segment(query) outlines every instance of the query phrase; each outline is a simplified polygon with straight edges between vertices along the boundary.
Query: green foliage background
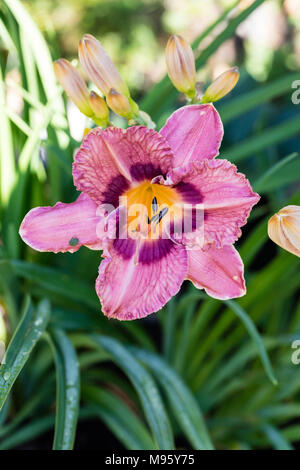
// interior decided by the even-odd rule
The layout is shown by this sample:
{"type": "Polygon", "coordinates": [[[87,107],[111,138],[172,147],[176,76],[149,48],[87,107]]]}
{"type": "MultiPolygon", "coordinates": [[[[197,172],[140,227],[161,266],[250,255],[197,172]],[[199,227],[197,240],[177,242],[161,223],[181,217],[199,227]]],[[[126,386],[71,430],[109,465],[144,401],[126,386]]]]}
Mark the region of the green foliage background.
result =
{"type": "MultiPolygon", "coordinates": [[[[253,211],[238,247],[244,261],[248,291],[246,296],[236,301],[217,301],[188,285],[160,312],[140,321],[122,323],[103,317],[94,289],[100,254],[83,248],[74,255],[38,253],[25,246],[18,234],[19,225],[26,212],[35,206],[52,204],[59,200],[69,202],[75,198],[71,172],[72,157],[79,143],[70,136],[64,96],[54,77],[51,61],[63,55],[74,59],[77,42],[83,32],[90,32],[101,38],[120,67],[142,109],[148,112],[160,128],[166,117],[183,103],[161,68],[161,79],[150,73],[154,63],[162,64],[163,47],[170,32],[183,32],[188,26],[171,2],[127,0],[109,1],[43,1],[2,0],[0,8],[0,227],[0,301],[1,311],[0,338],[9,343],[5,362],[0,369],[0,449],[36,448],[43,444],[40,437],[54,430],[53,449],[73,449],[77,423],[98,420],[99,448],[106,448],[102,437],[108,428],[115,437],[115,447],[133,449],[170,449],[181,447],[197,449],[293,449],[300,441],[300,368],[291,362],[292,342],[300,337],[300,259],[275,247],[267,238],[267,219],[279,208],[290,203],[300,204],[299,174],[300,122],[299,106],[291,103],[292,83],[300,78],[296,44],[299,35],[300,19],[286,11],[286,2],[273,2],[285,21],[284,40],[275,46],[258,46],[236,32],[251,14],[270,1],[245,2],[216,1],[218,14],[210,26],[193,38],[200,78],[206,81],[212,70],[212,60],[232,37],[236,61],[241,70],[241,79],[234,92],[216,105],[225,125],[225,137],[220,155],[237,164],[264,198],[253,211]],[[11,88],[23,103],[19,113],[8,104],[11,88]]],[[[190,10],[184,18],[194,15],[194,8],[190,10]]],[[[204,14],[209,2],[203,2],[204,14]]],[[[77,447],[81,445],[79,428],[77,447]]]]}

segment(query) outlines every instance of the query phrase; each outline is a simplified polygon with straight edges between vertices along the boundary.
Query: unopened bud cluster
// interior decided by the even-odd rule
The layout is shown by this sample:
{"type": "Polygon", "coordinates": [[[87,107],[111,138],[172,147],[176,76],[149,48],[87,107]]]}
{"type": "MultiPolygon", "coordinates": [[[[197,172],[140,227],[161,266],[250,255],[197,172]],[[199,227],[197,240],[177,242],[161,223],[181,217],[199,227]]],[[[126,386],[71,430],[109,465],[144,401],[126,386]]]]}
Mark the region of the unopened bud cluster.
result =
{"type": "Polygon", "coordinates": [[[69,97],[76,105],[82,113],[91,118],[100,126],[105,127],[109,124],[109,108],[119,115],[128,119],[134,119],[137,115],[139,110],[137,105],[131,98],[128,87],[122,79],[112,61],[99,42],[91,34],[85,34],[79,44],[78,52],[81,65],[89,79],[96,85],[104,97],[99,96],[95,91],[89,92],[85,83],[78,71],[65,59],[60,59],[54,62],[54,68],[57,78],[69,97]]]}
{"type": "Polygon", "coordinates": [[[177,90],[185,94],[188,98],[194,102],[208,103],[217,101],[229,93],[235,86],[239,78],[239,72],[237,66],[221,74],[207,89],[201,99],[198,97],[196,77],[196,72],[195,61],[193,51],[189,43],[184,40],[180,35],[174,35],[169,38],[166,48],[166,61],[168,73],[170,79],[177,90]]]}

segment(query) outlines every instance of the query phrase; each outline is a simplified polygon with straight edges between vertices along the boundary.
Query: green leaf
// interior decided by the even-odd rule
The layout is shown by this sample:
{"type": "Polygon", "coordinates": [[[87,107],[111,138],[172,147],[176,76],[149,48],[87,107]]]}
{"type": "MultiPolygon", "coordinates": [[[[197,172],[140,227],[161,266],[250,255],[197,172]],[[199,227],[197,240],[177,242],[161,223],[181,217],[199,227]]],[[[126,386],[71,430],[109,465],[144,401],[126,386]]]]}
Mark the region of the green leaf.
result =
{"type": "Polygon", "coordinates": [[[56,413],[55,432],[53,450],[72,450],[74,443],[79,410],[80,392],[80,381],[79,366],[75,350],[71,342],[63,331],[58,329],[50,329],[50,343],[53,349],[54,353],[56,367],[57,385],[56,413]]]}
{"type": "Polygon", "coordinates": [[[225,104],[218,106],[218,110],[221,116],[223,123],[225,123],[243,114],[252,109],[277,97],[291,92],[291,84],[295,80],[299,79],[299,72],[286,75],[265,85],[260,85],[253,90],[230,100],[225,104]]]}
{"type": "Polygon", "coordinates": [[[298,418],[300,417],[300,404],[296,403],[285,403],[283,404],[271,404],[260,410],[259,413],[260,416],[265,419],[279,420],[286,419],[288,420],[298,418]]]}
{"type": "MultiPolygon", "coordinates": [[[[23,422],[34,414],[34,412],[38,413],[37,409],[41,404],[41,403],[46,401],[49,397],[49,389],[47,386],[47,390],[43,385],[42,389],[37,392],[30,400],[23,404],[21,409],[17,413],[12,420],[10,420],[7,424],[3,426],[1,422],[0,431],[0,437],[1,439],[5,436],[15,431],[23,422]]],[[[9,400],[6,400],[5,404],[1,411],[3,411],[5,406],[9,403],[9,400]]]]}
{"type": "Polygon", "coordinates": [[[154,443],[148,431],[145,426],[132,410],[121,400],[112,393],[101,389],[99,386],[94,386],[89,385],[84,386],[83,395],[83,399],[90,403],[89,408],[95,412],[92,414],[99,416],[104,422],[128,449],[133,450],[150,450],[155,449],[154,443]]]}
{"type": "Polygon", "coordinates": [[[246,139],[240,143],[236,144],[232,147],[223,150],[223,154],[227,155],[228,160],[236,162],[241,161],[252,155],[254,155],[265,149],[288,139],[300,131],[300,120],[299,116],[296,116],[265,130],[246,139]]]}
{"type": "Polygon", "coordinates": [[[47,128],[50,121],[55,111],[55,105],[53,101],[47,104],[44,108],[42,117],[34,128],[31,134],[28,138],[20,154],[19,159],[19,166],[22,173],[24,173],[29,166],[31,162],[32,155],[36,149],[40,141],[40,136],[42,131],[47,128]]]}
{"type": "Polygon", "coordinates": [[[45,288],[49,291],[63,296],[69,299],[80,302],[94,308],[95,309],[100,310],[100,305],[93,287],[85,282],[74,278],[68,274],[54,269],[23,261],[17,260],[5,260],[4,262],[9,264],[12,268],[15,275],[29,280],[45,288]]]}
{"type": "Polygon", "coordinates": [[[175,307],[176,303],[174,298],[172,298],[161,312],[160,318],[162,319],[163,333],[163,354],[169,363],[173,354],[174,341],[175,337],[176,320],[176,316],[175,307]]]}
{"type": "MultiPolygon", "coordinates": [[[[47,97],[50,101],[56,93],[57,88],[55,76],[52,65],[52,60],[48,46],[37,26],[26,9],[19,0],[4,0],[4,2],[10,10],[24,32],[25,36],[31,47],[47,97]]],[[[58,101],[57,106],[57,111],[63,110],[63,106],[61,101],[58,101]]]]}
{"type": "Polygon", "coordinates": [[[210,34],[211,34],[216,27],[225,20],[226,20],[229,15],[238,5],[240,1],[241,0],[236,0],[210,25],[193,41],[192,46],[193,50],[196,50],[202,41],[210,34]]]}
{"type": "Polygon", "coordinates": [[[2,67],[0,62],[0,127],[1,131],[0,148],[0,199],[2,204],[6,204],[9,198],[16,180],[15,158],[13,144],[12,132],[10,122],[6,112],[5,102],[6,100],[6,94],[4,78],[2,71],[2,67]]]}
{"type": "Polygon", "coordinates": [[[267,172],[261,176],[261,178],[253,184],[253,189],[258,192],[265,193],[270,191],[277,190],[288,184],[299,180],[300,168],[300,161],[299,154],[293,153],[280,160],[275,165],[271,166],[267,172]]]}
{"type": "Polygon", "coordinates": [[[295,425],[291,425],[282,431],[283,437],[289,441],[293,441],[296,443],[298,443],[300,439],[300,425],[298,424],[293,424],[295,425]]]}
{"type": "Polygon", "coordinates": [[[269,424],[264,424],[263,426],[262,424],[262,429],[265,434],[270,442],[273,446],[275,450],[294,450],[293,446],[292,446],[280,432],[280,431],[273,426],[269,424]]]}
{"type": "Polygon", "coordinates": [[[256,345],[263,365],[268,376],[270,380],[274,385],[279,384],[275,376],[268,356],[261,337],[256,328],[252,320],[249,316],[239,304],[231,300],[224,301],[232,311],[241,319],[245,326],[249,334],[252,338],[256,345]]]}
{"type": "Polygon", "coordinates": [[[174,444],[171,426],[158,390],[154,381],[147,371],[142,367],[129,350],[115,339],[94,334],[90,337],[106,351],[110,354],[113,359],[128,377],[135,388],[140,398],[149,425],[157,442],[159,449],[168,450],[174,449],[174,444]]]}
{"type": "Polygon", "coordinates": [[[25,307],[23,316],[15,333],[9,345],[5,359],[5,364],[2,365],[0,369],[0,409],[1,409],[16,379],[26,363],[29,357],[31,352],[43,333],[48,323],[50,316],[50,306],[47,300],[40,302],[37,308],[33,308],[31,301],[27,300],[25,307]]]}
{"type": "MultiPolygon", "coordinates": [[[[226,394],[230,394],[235,389],[240,387],[240,383],[245,383],[245,378],[242,371],[249,371],[249,366],[247,365],[257,357],[257,347],[253,341],[248,341],[233,354],[230,357],[222,367],[216,368],[214,372],[201,388],[200,393],[207,397],[205,400],[205,410],[210,409],[214,404],[226,399],[226,394]]],[[[275,348],[282,344],[282,340],[267,338],[263,340],[265,347],[267,350],[275,348]]]]}
{"type": "Polygon", "coordinates": [[[8,450],[14,448],[31,440],[41,435],[52,428],[54,423],[54,416],[48,416],[39,418],[25,425],[19,429],[15,431],[12,435],[3,440],[0,445],[0,450],[8,450]]]}
{"type": "Polygon", "coordinates": [[[191,325],[193,322],[193,316],[195,308],[195,304],[190,302],[186,309],[184,314],[184,318],[179,341],[177,343],[175,355],[174,366],[177,372],[180,374],[182,373],[185,367],[186,356],[188,348],[190,336],[189,334],[191,325]]]}
{"type": "Polygon", "coordinates": [[[163,388],[165,393],[169,399],[172,410],[181,428],[195,449],[209,450],[214,449],[210,438],[200,409],[196,400],[188,388],[172,368],[158,356],[154,354],[144,350],[136,348],[131,348],[135,356],[139,358],[142,362],[146,364],[154,374],[156,378],[163,388]]]}

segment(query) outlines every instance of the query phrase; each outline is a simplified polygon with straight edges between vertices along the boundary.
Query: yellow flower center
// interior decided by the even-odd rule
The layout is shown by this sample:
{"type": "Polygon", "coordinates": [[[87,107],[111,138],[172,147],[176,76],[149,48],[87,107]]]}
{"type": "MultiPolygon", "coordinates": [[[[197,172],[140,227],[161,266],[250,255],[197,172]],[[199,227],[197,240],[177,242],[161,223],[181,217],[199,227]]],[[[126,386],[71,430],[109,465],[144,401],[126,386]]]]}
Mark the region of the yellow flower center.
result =
{"type": "Polygon", "coordinates": [[[145,181],[137,186],[126,191],[122,196],[122,200],[121,204],[127,206],[127,224],[129,237],[141,234],[146,238],[157,238],[161,235],[165,225],[170,223],[181,211],[180,203],[182,202],[182,198],[174,188],[158,184],[153,184],[149,181],[145,181]]]}

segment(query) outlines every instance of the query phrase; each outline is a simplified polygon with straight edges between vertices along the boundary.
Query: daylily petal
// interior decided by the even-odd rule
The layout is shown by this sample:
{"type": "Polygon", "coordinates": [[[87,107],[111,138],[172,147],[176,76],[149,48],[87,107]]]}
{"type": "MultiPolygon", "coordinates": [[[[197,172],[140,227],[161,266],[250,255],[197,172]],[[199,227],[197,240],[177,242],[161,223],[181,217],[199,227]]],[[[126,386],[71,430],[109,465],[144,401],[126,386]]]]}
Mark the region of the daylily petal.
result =
{"type": "Polygon", "coordinates": [[[116,240],[112,247],[105,253],[106,258],[101,263],[99,269],[99,275],[96,282],[96,290],[101,301],[103,312],[109,317],[117,318],[121,320],[131,320],[144,317],[162,308],[170,298],[178,292],[187,272],[187,256],[185,248],[174,244],[169,240],[144,241],[139,249],[138,262],[136,262],[136,241],[131,239],[116,240]]]}
{"type": "Polygon", "coordinates": [[[81,194],[75,202],[67,204],[59,202],[54,207],[38,207],[31,210],[24,218],[19,231],[21,237],[27,244],[36,250],[45,252],[48,251],[56,253],[59,252],[75,252],[83,245],[87,245],[94,249],[101,249],[101,242],[97,235],[97,226],[101,220],[101,216],[97,214],[97,206],[86,194],[81,194]]]}
{"type": "Polygon", "coordinates": [[[245,282],[243,274],[244,269],[242,261],[236,249],[232,246],[225,246],[219,249],[214,246],[210,246],[207,250],[188,250],[188,273],[187,278],[192,281],[195,286],[200,289],[204,288],[209,295],[215,298],[224,300],[243,296],[246,293],[245,282]]]}
{"type": "Polygon", "coordinates": [[[172,167],[173,154],[165,139],[153,130],[140,126],[136,126],[124,130],[117,128],[108,128],[104,130],[97,128],[90,132],[84,139],[73,164],[73,171],[74,183],[77,189],[86,193],[98,204],[111,204],[116,208],[119,203],[119,196],[130,187],[131,182],[140,182],[146,179],[151,179],[161,174],[166,174],[172,167]]]}
{"type": "Polygon", "coordinates": [[[195,161],[207,159],[211,159],[218,155],[220,146],[223,136],[223,126],[219,115],[213,105],[209,104],[203,105],[191,105],[183,107],[173,113],[165,125],[160,131],[160,134],[164,136],[174,153],[174,167],[185,165],[191,161],[195,161]]]}
{"type": "MultiPolygon", "coordinates": [[[[167,179],[166,184],[173,184],[175,188],[177,184],[184,188],[186,184],[189,189],[186,200],[187,204],[200,204],[199,210],[204,210],[204,229],[202,225],[199,229],[204,236],[204,243],[215,243],[217,247],[234,243],[241,235],[240,227],[246,224],[250,212],[253,206],[258,202],[260,198],[258,194],[253,192],[249,182],[243,174],[237,172],[237,167],[226,160],[216,159],[218,160],[206,160],[202,162],[194,162],[183,168],[176,168],[169,173],[167,179]]],[[[183,235],[183,241],[193,247],[193,239],[199,238],[199,234],[196,229],[194,232],[183,235]]],[[[183,201],[185,200],[184,192],[182,192],[183,201]]]]}

